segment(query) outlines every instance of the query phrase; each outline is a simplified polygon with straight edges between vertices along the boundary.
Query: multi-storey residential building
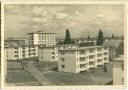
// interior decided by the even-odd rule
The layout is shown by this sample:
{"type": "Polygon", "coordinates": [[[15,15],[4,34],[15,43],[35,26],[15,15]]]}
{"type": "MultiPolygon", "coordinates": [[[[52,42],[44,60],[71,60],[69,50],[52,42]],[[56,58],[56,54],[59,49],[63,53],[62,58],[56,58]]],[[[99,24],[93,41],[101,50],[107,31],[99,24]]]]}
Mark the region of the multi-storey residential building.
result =
{"type": "Polygon", "coordinates": [[[108,63],[109,61],[109,48],[106,46],[92,46],[88,47],[79,47],[75,48],[61,49],[58,50],[58,71],[66,72],[75,73],[79,73],[79,72],[87,70],[91,68],[97,67],[99,65],[103,65],[104,63],[108,63]]]}
{"type": "Polygon", "coordinates": [[[28,33],[28,41],[29,45],[41,45],[48,46],[52,46],[56,45],[56,38],[55,33],[44,33],[40,31],[39,31],[35,33],[28,33]]]}
{"type": "Polygon", "coordinates": [[[124,83],[124,55],[121,55],[117,58],[113,59],[113,85],[123,85],[124,83]]]}
{"type": "Polygon", "coordinates": [[[53,47],[39,47],[39,61],[50,62],[59,60],[58,59],[58,52],[56,47],[55,46],[53,47]]]}
{"type": "Polygon", "coordinates": [[[58,50],[61,49],[75,48],[79,46],[77,45],[70,44],[66,45],[58,45],[50,47],[41,46],[43,47],[40,46],[39,51],[39,61],[46,61],[44,62],[49,61],[47,62],[57,61],[58,59],[58,50]]]}
{"type": "Polygon", "coordinates": [[[6,54],[6,59],[9,60],[16,60],[26,58],[34,57],[38,57],[38,46],[12,46],[8,47],[5,47],[5,50],[4,50],[6,54]]]}

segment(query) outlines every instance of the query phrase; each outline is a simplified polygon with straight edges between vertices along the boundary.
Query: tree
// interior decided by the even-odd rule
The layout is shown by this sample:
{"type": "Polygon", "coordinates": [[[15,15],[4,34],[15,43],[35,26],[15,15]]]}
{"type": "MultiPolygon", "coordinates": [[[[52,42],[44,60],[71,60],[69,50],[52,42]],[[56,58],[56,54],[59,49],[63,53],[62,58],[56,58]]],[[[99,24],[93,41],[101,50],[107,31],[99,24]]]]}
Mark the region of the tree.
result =
{"type": "Polygon", "coordinates": [[[63,43],[63,41],[59,41],[58,44],[58,45],[62,45],[63,43]]]}
{"type": "Polygon", "coordinates": [[[88,34],[88,40],[90,40],[90,36],[88,34]]]}
{"type": "Polygon", "coordinates": [[[97,41],[97,46],[99,46],[103,45],[104,40],[103,36],[103,32],[100,30],[99,29],[99,33],[97,41]]]}
{"type": "Polygon", "coordinates": [[[116,38],[115,37],[112,33],[112,38],[116,38]]]}
{"type": "Polygon", "coordinates": [[[71,42],[70,33],[68,29],[66,29],[65,40],[64,39],[64,44],[71,44],[71,42]]]}

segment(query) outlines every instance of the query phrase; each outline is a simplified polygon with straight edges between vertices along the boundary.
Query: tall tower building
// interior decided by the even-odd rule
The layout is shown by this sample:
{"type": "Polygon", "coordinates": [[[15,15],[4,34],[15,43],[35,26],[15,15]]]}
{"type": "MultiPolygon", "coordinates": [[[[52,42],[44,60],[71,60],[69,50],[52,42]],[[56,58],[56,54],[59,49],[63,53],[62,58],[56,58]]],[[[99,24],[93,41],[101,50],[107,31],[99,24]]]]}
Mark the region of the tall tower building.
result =
{"type": "Polygon", "coordinates": [[[55,33],[44,33],[40,31],[39,31],[35,33],[30,33],[26,34],[28,35],[28,41],[29,45],[41,45],[48,46],[52,46],[56,45],[56,37],[55,33]]]}

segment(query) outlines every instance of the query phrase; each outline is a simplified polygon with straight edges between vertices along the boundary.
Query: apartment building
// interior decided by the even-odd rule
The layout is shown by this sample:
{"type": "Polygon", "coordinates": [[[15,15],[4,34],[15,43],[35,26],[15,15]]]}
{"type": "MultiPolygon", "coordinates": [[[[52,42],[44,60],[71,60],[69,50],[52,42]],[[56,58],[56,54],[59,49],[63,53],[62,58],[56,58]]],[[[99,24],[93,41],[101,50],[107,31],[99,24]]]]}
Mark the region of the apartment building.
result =
{"type": "Polygon", "coordinates": [[[40,31],[34,33],[30,33],[26,34],[28,35],[28,41],[29,45],[41,45],[48,46],[52,46],[56,45],[56,37],[55,33],[44,33],[40,31]]]}
{"type": "Polygon", "coordinates": [[[38,46],[12,46],[8,47],[5,47],[5,50],[4,50],[6,54],[4,55],[6,55],[6,59],[9,60],[17,60],[25,58],[36,57],[38,57],[38,46]]]}
{"type": "Polygon", "coordinates": [[[39,61],[50,62],[59,60],[58,59],[58,52],[56,47],[54,46],[52,47],[39,47],[39,61]]]}
{"type": "Polygon", "coordinates": [[[75,48],[79,46],[77,45],[70,44],[66,45],[58,45],[50,47],[51,46],[47,47],[43,46],[41,47],[40,45],[39,50],[39,61],[50,62],[54,61],[58,61],[58,50],[62,49],[75,48]]]}
{"type": "Polygon", "coordinates": [[[121,55],[117,58],[113,59],[113,85],[123,85],[124,83],[124,55],[121,55]]]}
{"type": "Polygon", "coordinates": [[[82,71],[89,70],[87,69],[98,67],[96,66],[102,65],[109,62],[109,50],[108,46],[90,46],[86,47],[79,47],[75,48],[61,49],[58,50],[58,71],[66,72],[75,73],[80,73],[82,71]]]}

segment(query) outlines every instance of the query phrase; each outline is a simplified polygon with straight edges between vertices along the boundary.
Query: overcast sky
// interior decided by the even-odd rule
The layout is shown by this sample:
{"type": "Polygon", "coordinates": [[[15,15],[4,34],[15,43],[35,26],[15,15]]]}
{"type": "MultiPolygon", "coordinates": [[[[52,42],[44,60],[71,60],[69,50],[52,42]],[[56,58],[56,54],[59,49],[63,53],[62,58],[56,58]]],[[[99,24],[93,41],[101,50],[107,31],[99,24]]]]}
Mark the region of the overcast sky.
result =
{"type": "Polygon", "coordinates": [[[123,5],[105,5],[101,4],[96,5],[92,4],[74,5],[59,5],[61,4],[55,5],[30,5],[25,4],[19,5],[15,5],[11,4],[13,5],[5,5],[5,38],[10,37],[25,37],[29,31],[30,32],[42,31],[45,32],[52,32],[56,33],[57,37],[64,37],[65,31],[67,27],[70,31],[71,35],[71,37],[75,38],[80,37],[84,37],[86,38],[89,34],[90,36],[91,37],[97,37],[100,27],[104,34],[104,36],[111,36],[112,32],[115,35],[120,36],[123,34],[124,26],[124,9],[123,5]]]}

